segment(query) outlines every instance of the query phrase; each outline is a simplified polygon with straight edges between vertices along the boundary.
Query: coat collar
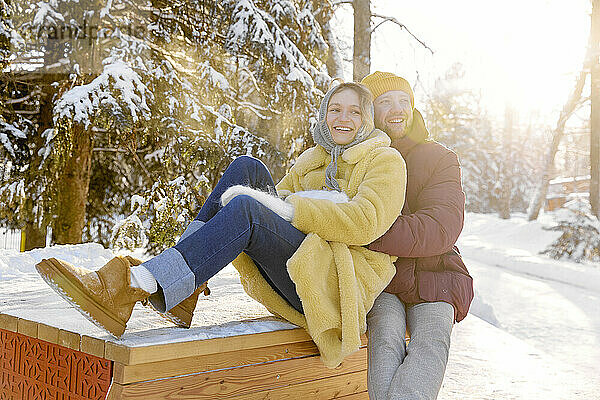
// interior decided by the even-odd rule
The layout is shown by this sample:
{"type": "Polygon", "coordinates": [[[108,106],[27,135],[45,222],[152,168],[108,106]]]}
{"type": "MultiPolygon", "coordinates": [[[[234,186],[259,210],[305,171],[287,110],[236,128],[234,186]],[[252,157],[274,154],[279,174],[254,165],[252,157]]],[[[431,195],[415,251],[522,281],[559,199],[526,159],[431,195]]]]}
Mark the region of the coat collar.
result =
{"type": "MultiPolygon", "coordinates": [[[[367,153],[376,148],[381,147],[390,146],[391,142],[390,138],[382,130],[375,129],[367,139],[347,149],[342,153],[341,157],[344,162],[351,164],[355,164],[361,160],[367,153]]],[[[331,159],[331,155],[320,145],[316,145],[302,153],[298,158],[294,166],[297,170],[299,174],[304,174],[309,171],[319,168],[330,163],[331,159]]]]}
{"type": "Polygon", "coordinates": [[[424,120],[421,113],[417,109],[413,109],[413,122],[409,130],[408,134],[401,138],[393,141],[391,145],[396,149],[405,157],[417,144],[428,142],[429,138],[429,133],[426,128],[424,120]]]}
{"type": "Polygon", "coordinates": [[[375,129],[368,138],[362,142],[347,149],[342,154],[342,158],[346,163],[355,164],[362,159],[365,154],[376,148],[390,146],[391,140],[384,132],[378,129],[375,129]]]}

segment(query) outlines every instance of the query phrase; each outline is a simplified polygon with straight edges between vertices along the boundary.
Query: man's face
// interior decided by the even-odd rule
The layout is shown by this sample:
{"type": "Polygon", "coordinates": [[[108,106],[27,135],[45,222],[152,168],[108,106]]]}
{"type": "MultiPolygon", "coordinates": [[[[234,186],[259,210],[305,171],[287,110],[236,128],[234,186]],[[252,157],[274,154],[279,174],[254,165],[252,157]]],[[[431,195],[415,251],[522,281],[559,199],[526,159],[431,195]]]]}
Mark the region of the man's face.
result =
{"type": "Polygon", "coordinates": [[[394,90],[383,93],[374,100],[374,110],[375,124],[376,128],[383,130],[392,140],[402,138],[407,134],[408,130],[412,123],[413,117],[412,108],[409,94],[400,90],[394,90]]]}

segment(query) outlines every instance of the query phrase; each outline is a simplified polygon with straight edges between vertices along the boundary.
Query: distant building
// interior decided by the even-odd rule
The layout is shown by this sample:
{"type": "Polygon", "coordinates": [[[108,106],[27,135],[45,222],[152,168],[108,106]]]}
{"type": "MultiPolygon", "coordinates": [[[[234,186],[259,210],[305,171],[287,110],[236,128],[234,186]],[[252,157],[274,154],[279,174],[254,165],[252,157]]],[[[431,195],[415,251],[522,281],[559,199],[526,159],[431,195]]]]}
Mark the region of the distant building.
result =
{"type": "Polygon", "coordinates": [[[585,175],[583,176],[557,178],[550,180],[544,208],[547,211],[552,211],[563,206],[568,201],[576,197],[589,198],[590,175],[585,175]]]}

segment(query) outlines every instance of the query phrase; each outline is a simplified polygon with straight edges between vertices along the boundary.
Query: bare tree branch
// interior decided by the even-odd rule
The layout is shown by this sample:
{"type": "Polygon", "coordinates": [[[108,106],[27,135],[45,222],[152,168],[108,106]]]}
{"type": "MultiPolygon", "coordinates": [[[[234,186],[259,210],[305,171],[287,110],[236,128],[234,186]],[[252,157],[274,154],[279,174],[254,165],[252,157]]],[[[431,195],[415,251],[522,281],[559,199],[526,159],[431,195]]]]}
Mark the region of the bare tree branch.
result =
{"type": "MultiPolygon", "coordinates": [[[[575,86],[567,102],[563,107],[553,132],[552,141],[545,158],[542,178],[538,183],[534,196],[531,201],[527,212],[529,221],[536,220],[543,205],[546,198],[549,183],[553,169],[555,156],[561,140],[564,135],[566,123],[581,103],[581,96],[588,73],[584,67],[578,75],[576,81],[575,86]]],[[[584,66],[588,62],[590,54],[589,48],[585,58],[584,66]]]]}
{"type": "Polygon", "coordinates": [[[249,78],[249,80],[250,78],[255,89],[260,95],[265,96],[264,92],[260,89],[256,78],[255,77],[252,71],[247,67],[243,67],[242,66],[241,71],[246,72],[249,78]]]}
{"type": "MultiPolygon", "coordinates": [[[[129,149],[116,148],[102,147],[95,147],[91,150],[94,152],[104,152],[125,153],[129,153],[132,151],[129,149]]],[[[138,153],[142,154],[147,152],[151,149],[148,148],[144,149],[140,149],[134,151],[138,153]]]]}
{"type": "Polygon", "coordinates": [[[332,2],[332,6],[335,7],[345,4],[349,4],[352,5],[353,3],[353,1],[351,0],[340,0],[338,1],[334,1],[332,2]]]}
{"type": "Polygon", "coordinates": [[[24,102],[28,100],[32,97],[32,95],[31,93],[23,97],[16,99],[8,99],[4,100],[5,104],[15,104],[24,102]]]}
{"type": "Polygon", "coordinates": [[[273,113],[279,115],[282,113],[271,110],[266,108],[247,101],[240,101],[232,96],[228,95],[226,97],[237,104],[240,108],[245,108],[254,113],[259,118],[264,120],[268,120],[272,119],[272,117],[262,114],[260,111],[273,113]]]}
{"type": "MultiPolygon", "coordinates": [[[[137,153],[136,150],[130,142],[126,147],[129,152],[134,158],[146,176],[149,180],[153,180],[153,177],[151,173],[150,173],[142,162],[137,153]]],[[[117,133],[120,137],[120,132],[118,128],[117,133]]]]}
{"type": "Polygon", "coordinates": [[[371,29],[371,34],[384,23],[389,21],[399,26],[400,28],[405,30],[416,40],[424,47],[429,50],[434,55],[434,51],[427,45],[410,31],[406,26],[393,17],[372,13],[371,16],[376,18],[380,18],[383,20],[378,23],[375,27],[371,29]]]}

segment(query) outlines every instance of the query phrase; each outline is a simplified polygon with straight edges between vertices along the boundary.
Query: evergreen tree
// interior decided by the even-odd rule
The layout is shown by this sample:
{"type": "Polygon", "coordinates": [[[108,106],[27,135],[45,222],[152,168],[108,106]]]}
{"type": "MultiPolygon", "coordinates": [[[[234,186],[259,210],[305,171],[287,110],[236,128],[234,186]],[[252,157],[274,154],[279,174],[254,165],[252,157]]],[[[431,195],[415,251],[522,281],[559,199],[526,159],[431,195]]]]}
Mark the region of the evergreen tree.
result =
{"type": "Polygon", "coordinates": [[[558,225],[548,229],[562,232],[561,236],[548,247],[542,254],[546,254],[555,259],[570,259],[577,262],[588,261],[596,263],[600,261],[600,222],[593,214],[588,200],[579,198],[570,201],[564,205],[564,207],[557,212],[558,225]]]}
{"type": "MultiPolygon", "coordinates": [[[[115,0],[104,6],[92,2],[86,4],[55,0],[34,4],[22,25],[43,39],[33,50],[22,49],[15,55],[34,67],[30,54],[45,54],[51,49],[65,56],[53,64],[64,73],[48,74],[46,62],[23,75],[32,77],[38,72],[46,79],[55,78],[48,87],[53,88],[50,124],[40,124],[41,116],[36,114],[20,128],[18,114],[3,110],[4,133],[8,124],[19,130],[27,157],[20,171],[12,161],[0,188],[0,198],[11,208],[1,210],[6,223],[21,227],[26,213],[24,203],[37,192],[36,204],[31,213],[38,226],[52,225],[56,242],[80,241],[83,229],[84,239],[108,244],[116,221],[130,213],[132,193],[145,196],[144,208],[137,211],[149,231],[152,252],[170,244],[190,220],[227,165],[238,155],[251,154],[264,160],[278,178],[297,154],[310,145],[309,134],[318,104],[329,79],[323,63],[328,50],[315,17],[318,1],[240,1],[174,3],[115,0]],[[26,187],[17,185],[24,173],[31,175],[26,187]]],[[[5,95],[7,100],[29,96],[37,102],[45,95],[26,85],[19,94],[15,90],[5,95]]],[[[16,75],[12,72],[3,74],[2,84],[7,88],[16,75]]],[[[17,9],[25,9],[25,1],[16,0],[17,9]]]]}
{"type": "Polygon", "coordinates": [[[12,33],[13,29],[11,15],[11,10],[9,9],[9,5],[8,0],[0,0],[0,71],[7,67],[9,63],[11,42],[12,33]]]}

